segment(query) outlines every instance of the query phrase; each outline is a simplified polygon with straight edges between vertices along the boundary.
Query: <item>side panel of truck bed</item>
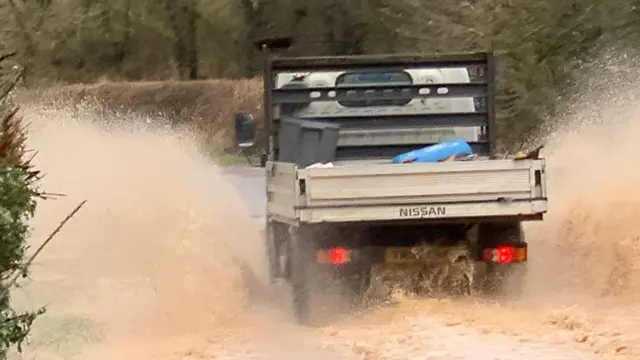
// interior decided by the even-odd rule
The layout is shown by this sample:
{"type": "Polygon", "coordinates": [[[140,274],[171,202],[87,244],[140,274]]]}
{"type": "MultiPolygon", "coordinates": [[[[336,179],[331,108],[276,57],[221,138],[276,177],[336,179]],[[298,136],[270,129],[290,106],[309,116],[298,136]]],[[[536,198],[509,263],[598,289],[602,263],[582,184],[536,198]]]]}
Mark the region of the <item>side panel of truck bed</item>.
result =
{"type": "Polygon", "coordinates": [[[297,200],[298,196],[298,191],[296,178],[297,172],[295,165],[287,163],[268,163],[266,169],[267,197],[267,216],[278,218],[284,221],[291,221],[297,218],[296,208],[298,204],[297,200]]]}

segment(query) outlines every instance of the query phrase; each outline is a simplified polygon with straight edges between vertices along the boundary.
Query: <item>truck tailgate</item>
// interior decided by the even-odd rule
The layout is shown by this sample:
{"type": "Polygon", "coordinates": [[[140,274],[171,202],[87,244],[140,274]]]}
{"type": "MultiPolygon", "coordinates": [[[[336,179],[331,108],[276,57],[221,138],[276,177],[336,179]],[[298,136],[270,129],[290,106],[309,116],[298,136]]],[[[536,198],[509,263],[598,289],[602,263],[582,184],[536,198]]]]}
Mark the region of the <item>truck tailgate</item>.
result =
{"type": "Polygon", "coordinates": [[[314,222],[392,220],[424,218],[444,218],[515,216],[537,215],[546,212],[545,165],[544,160],[482,160],[476,161],[421,164],[376,164],[297,169],[295,198],[290,203],[296,203],[296,217],[302,222],[314,222]]]}

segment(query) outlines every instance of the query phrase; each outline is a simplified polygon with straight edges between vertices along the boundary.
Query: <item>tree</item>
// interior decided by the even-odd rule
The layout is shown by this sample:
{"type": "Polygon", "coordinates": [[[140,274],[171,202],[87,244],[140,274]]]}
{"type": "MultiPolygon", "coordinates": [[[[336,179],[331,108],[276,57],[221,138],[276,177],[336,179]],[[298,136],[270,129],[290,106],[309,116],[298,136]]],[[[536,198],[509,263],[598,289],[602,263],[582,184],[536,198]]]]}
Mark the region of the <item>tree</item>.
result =
{"type": "Polygon", "coordinates": [[[28,85],[61,82],[92,82],[104,77],[116,80],[150,80],[259,76],[262,65],[262,55],[251,43],[259,37],[295,36],[298,41],[281,55],[318,55],[405,52],[449,52],[491,50],[496,53],[498,66],[498,127],[504,148],[521,145],[522,140],[535,133],[543,121],[552,121],[561,112],[568,96],[580,89],[580,71],[603,54],[638,48],[640,35],[640,0],[612,0],[608,2],[589,0],[465,0],[458,3],[428,0],[307,0],[180,0],[176,1],[126,0],[10,0],[0,3],[0,15],[7,20],[0,37],[0,43],[20,51],[20,63],[29,67],[28,85]]]}
{"type": "Polygon", "coordinates": [[[178,1],[172,0],[166,0],[164,4],[167,15],[168,23],[172,31],[172,39],[173,55],[180,79],[197,79],[198,75],[198,57],[197,36],[198,14],[196,0],[182,0],[178,1]]]}

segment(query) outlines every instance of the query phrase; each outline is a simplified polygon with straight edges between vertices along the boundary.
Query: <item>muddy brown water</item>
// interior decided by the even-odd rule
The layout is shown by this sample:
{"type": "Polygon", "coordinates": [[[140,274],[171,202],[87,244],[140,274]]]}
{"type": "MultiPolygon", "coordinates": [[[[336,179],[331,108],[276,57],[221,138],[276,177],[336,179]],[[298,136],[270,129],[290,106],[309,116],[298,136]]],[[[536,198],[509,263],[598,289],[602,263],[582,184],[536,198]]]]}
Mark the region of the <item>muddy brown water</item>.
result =
{"type": "Polygon", "coordinates": [[[640,121],[632,121],[622,130],[599,128],[556,141],[549,151],[550,208],[546,221],[526,226],[531,246],[531,274],[527,279],[525,298],[519,302],[493,303],[478,299],[447,300],[396,298],[391,306],[367,310],[342,318],[323,328],[305,328],[292,321],[287,301],[289,289],[283,285],[271,290],[255,290],[267,281],[260,231],[261,218],[264,214],[264,181],[256,169],[220,169],[201,156],[188,136],[141,129],[104,130],[92,124],[92,113],[30,108],[23,110],[32,123],[30,145],[38,150],[37,165],[47,174],[42,184],[47,190],[68,195],[41,203],[35,220],[33,241],[36,245],[81,200],[88,199],[87,205],[64,229],[33,266],[32,279],[14,299],[22,307],[48,306],[48,313],[36,321],[34,333],[20,358],[25,359],[363,359],[503,359],[640,359],[640,310],[636,304],[640,297],[638,208],[640,171],[635,168],[637,146],[633,134],[640,134],[640,121]],[[608,147],[607,157],[592,148],[608,147]]]}

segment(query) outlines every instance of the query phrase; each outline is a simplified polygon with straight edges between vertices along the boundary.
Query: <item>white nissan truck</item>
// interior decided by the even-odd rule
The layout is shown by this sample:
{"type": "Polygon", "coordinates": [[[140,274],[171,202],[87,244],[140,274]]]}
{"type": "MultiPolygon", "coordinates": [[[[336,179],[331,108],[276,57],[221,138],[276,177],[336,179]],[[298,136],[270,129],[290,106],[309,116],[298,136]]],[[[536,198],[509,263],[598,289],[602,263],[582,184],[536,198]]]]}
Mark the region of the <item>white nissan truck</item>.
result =
{"type": "MultiPolygon", "coordinates": [[[[433,280],[445,272],[462,286],[462,292],[494,295],[509,291],[515,293],[523,277],[528,254],[521,224],[526,221],[542,220],[547,208],[545,161],[539,158],[539,150],[513,157],[494,154],[494,56],[490,53],[429,55],[397,55],[276,58],[267,59],[264,77],[264,148],[261,165],[265,167],[267,204],[266,221],[266,245],[272,280],[284,279],[292,285],[295,315],[301,323],[312,323],[323,317],[322,308],[327,306],[329,289],[338,283],[342,293],[359,299],[372,290],[382,268],[399,269],[420,268],[419,276],[400,275],[399,282],[410,282],[410,287],[433,280]],[[465,140],[473,151],[473,156],[430,162],[391,163],[394,156],[452,139],[465,140]],[[447,263],[446,270],[433,270],[447,263]]],[[[252,115],[241,113],[236,116],[236,141],[241,147],[254,146],[254,123],[252,115]]]]}

